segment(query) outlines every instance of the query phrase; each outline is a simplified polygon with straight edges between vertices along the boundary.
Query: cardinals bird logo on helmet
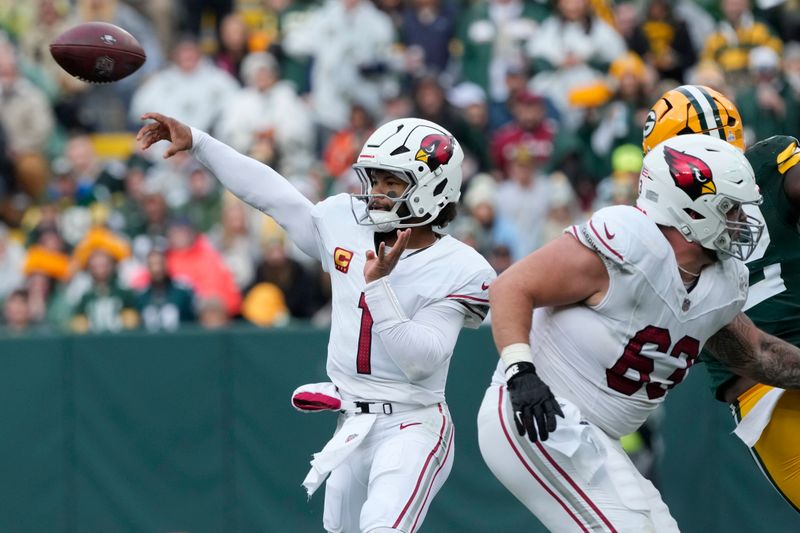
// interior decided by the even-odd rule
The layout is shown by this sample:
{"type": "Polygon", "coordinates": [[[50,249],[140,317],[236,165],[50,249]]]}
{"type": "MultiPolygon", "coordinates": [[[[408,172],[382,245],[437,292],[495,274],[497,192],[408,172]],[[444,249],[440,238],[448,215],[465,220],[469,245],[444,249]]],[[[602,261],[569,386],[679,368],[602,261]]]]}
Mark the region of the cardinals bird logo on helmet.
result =
{"type": "Polygon", "coordinates": [[[680,187],[693,201],[705,194],[712,194],[716,193],[716,187],[713,180],[712,171],[706,163],[697,157],[688,154],[674,149],[669,146],[664,146],[664,157],[669,169],[670,174],[678,187],[680,187]]]}
{"type": "Polygon", "coordinates": [[[763,232],[763,223],[746,211],[761,203],[761,197],[752,167],[742,151],[721,139],[703,134],[686,134],[670,138],[655,147],[645,156],[640,177],[640,192],[636,205],[657,224],[678,229],[685,239],[717,252],[717,258],[724,259],[732,257],[744,261],[752,254],[763,232]]]}
{"type": "Polygon", "coordinates": [[[454,150],[454,143],[452,137],[440,134],[430,134],[423,138],[421,142],[420,147],[415,156],[416,160],[424,162],[432,172],[441,166],[448,163],[452,157],[454,150]]]}

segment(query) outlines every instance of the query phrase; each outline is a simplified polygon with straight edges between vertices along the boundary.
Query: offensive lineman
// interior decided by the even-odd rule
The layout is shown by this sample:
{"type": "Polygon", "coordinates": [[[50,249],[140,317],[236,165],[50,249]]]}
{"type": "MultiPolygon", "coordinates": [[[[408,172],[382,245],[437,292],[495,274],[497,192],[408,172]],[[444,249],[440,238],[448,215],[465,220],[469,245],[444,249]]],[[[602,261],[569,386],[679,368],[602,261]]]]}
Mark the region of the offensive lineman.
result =
{"type": "Polygon", "coordinates": [[[305,398],[325,398],[320,403],[342,412],[335,435],[314,460],[304,484],[311,495],[327,476],[323,525],[328,532],[413,532],[421,526],[431,501],[450,474],[453,460],[453,426],[443,394],[450,360],[461,326],[478,327],[488,311],[487,289],[495,275],[485,259],[465,244],[433,230],[452,221],[460,194],[462,149],[449,132],[432,122],[411,118],[395,120],[377,129],[366,142],[354,167],[362,182],[362,195],[336,195],[313,205],[274,170],[171,118],[150,112],[142,117],[156,121],[143,126],[137,136],[145,149],[160,140],[172,141],[165,158],[187,149],[216,175],[228,189],[241,199],[274,218],[304,252],[319,259],[331,276],[333,292],[333,318],[328,349],[327,372],[333,383],[306,387],[305,398]]]}
{"type": "MultiPolygon", "coordinates": [[[[764,198],[762,206],[750,213],[765,224],[764,235],[747,263],[750,273],[748,298],[743,310],[760,329],[800,347],[800,150],[797,139],[789,136],[776,135],[753,145],[744,153],[755,172],[756,181],[764,198]]],[[[723,363],[704,354],[702,359],[708,369],[716,399],[730,404],[737,426],[735,432],[750,449],[753,457],[769,481],[795,510],[800,512],[800,449],[795,442],[800,430],[800,391],[775,388],[735,374],[723,363]]],[[[739,111],[725,96],[705,86],[681,86],[663,94],[651,109],[643,143],[645,152],[665,139],[688,132],[717,136],[744,150],[743,132],[739,111]]]]}
{"type": "Polygon", "coordinates": [[[493,334],[501,359],[478,415],[481,452],[494,475],[552,531],[679,531],[656,488],[637,471],[617,439],[637,429],[671,389],[683,380],[705,344],[735,371],[782,386],[800,387],[800,350],[760,331],[740,312],[747,295],[747,270],[743,263],[757,245],[763,226],[743,211],[744,206],[761,202],[752,169],[741,152],[726,142],[703,135],[683,135],[658,144],[644,159],[637,207],[615,206],[598,211],[584,224],[568,228],[566,234],[512,266],[495,281],[490,293],[493,334]],[[781,363],[782,372],[772,372],[781,363]]]}

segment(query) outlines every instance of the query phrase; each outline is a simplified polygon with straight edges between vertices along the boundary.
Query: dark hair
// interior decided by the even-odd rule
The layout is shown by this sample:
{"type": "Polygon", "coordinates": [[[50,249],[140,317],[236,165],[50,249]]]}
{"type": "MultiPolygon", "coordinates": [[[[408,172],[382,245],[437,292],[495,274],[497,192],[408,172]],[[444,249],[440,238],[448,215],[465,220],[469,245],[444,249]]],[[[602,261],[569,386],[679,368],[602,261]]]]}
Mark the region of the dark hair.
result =
{"type": "Polygon", "coordinates": [[[444,206],[439,213],[437,217],[433,220],[432,225],[441,228],[445,227],[456,218],[458,212],[457,205],[454,201],[444,206]]]}

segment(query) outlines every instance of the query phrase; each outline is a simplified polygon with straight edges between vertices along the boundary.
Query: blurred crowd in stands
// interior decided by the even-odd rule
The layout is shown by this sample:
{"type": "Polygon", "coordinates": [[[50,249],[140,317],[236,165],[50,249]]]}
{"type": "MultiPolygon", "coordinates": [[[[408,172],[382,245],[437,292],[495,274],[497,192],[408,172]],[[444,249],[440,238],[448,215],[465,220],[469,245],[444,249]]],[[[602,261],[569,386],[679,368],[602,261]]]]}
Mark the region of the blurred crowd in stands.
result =
{"type": "Polygon", "coordinates": [[[212,329],[237,321],[267,328],[305,319],[322,326],[329,323],[330,286],[318,264],[297,250],[273,221],[223,191],[212,174],[185,153],[164,161],[158,146],[142,154],[133,140],[142,112],[157,111],[209,132],[238,150],[276,168],[313,201],[360,187],[350,167],[363,142],[379,123],[402,116],[419,116],[447,127],[467,152],[459,218],[446,230],[478,249],[499,272],[560,233],[563,228],[598,207],[633,201],[642,160],[641,137],[647,110],[661,93],[682,83],[706,84],[734,99],[742,114],[748,144],[777,133],[800,134],[800,0],[745,0],[320,0],[0,0],[0,298],[5,332],[171,330],[193,322],[212,329]],[[69,77],[53,60],[47,47],[54,37],[76,23],[104,20],[128,29],[144,47],[148,60],[136,74],[114,84],[90,85],[69,77]]]}

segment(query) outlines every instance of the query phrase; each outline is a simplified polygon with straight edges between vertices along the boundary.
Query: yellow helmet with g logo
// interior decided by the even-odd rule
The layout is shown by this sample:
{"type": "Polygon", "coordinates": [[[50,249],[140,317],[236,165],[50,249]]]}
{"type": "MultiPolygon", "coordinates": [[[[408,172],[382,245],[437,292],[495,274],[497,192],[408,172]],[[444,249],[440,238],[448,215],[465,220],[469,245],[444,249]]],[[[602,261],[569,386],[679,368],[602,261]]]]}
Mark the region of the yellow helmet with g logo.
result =
{"type": "Polygon", "coordinates": [[[658,144],[677,135],[699,133],[724,140],[744,151],[745,147],[741,117],[735,105],[725,96],[709,87],[698,85],[684,85],[664,93],[649,111],[643,131],[643,150],[645,154],[658,144]]]}

